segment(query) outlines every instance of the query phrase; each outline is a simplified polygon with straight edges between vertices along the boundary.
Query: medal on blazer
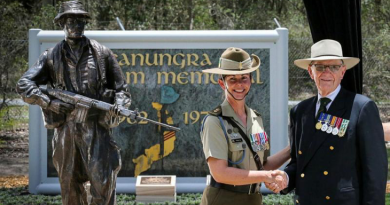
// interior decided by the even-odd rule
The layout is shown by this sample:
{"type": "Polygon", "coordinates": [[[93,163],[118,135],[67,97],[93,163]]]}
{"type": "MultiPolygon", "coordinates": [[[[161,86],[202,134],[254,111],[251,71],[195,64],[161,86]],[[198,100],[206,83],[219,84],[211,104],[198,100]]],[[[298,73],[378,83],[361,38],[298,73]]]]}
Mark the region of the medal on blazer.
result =
{"type": "Polygon", "coordinates": [[[325,114],[325,123],[322,125],[321,130],[322,131],[324,132],[327,131],[328,127],[328,123],[329,123],[332,116],[329,114],[325,114]]]}
{"type": "Polygon", "coordinates": [[[330,125],[326,131],[328,134],[332,133],[333,129],[333,128],[335,125],[337,118],[338,117],[333,116],[331,121],[330,125]]]}
{"type": "Polygon", "coordinates": [[[338,135],[339,137],[343,137],[345,135],[349,122],[349,120],[343,119],[343,121],[340,128],[338,135]]]}
{"type": "Polygon", "coordinates": [[[337,135],[339,132],[340,127],[341,123],[343,120],[342,118],[338,117],[336,123],[335,127],[333,129],[332,133],[333,135],[337,135]]]}
{"type": "Polygon", "coordinates": [[[322,126],[322,122],[324,121],[325,115],[324,113],[321,113],[319,119],[318,117],[318,122],[317,122],[315,127],[316,127],[317,130],[320,130],[322,126]]]}

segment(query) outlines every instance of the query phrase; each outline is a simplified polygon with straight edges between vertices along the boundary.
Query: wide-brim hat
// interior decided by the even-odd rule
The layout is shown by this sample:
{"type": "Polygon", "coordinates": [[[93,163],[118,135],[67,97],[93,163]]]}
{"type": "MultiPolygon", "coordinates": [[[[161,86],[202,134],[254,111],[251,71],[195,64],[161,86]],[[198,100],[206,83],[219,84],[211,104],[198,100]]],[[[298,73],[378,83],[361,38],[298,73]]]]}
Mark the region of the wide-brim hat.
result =
{"type": "Polygon", "coordinates": [[[351,57],[343,57],[342,48],[340,43],[334,40],[325,39],[318,42],[314,44],[311,48],[311,58],[301,59],[295,60],[294,63],[297,66],[303,69],[307,70],[309,65],[312,61],[331,60],[339,60],[337,59],[343,60],[344,64],[345,65],[347,69],[349,69],[353,67],[357,64],[358,64],[360,60],[359,58],[351,57]]]}
{"type": "Polygon", "coordinates": [[[214,68],[202,70],[202,72],[207,73],[227,75],[233,75],[250,73],[258,69],[261,63],[259,57],[253,54],[252,55],[252,59],[251,59],[249,54],[242,49],[240,48],[230,47],[223,52],[219,61],[219,65],[218,68],[214,68]]]}
{"type": "Polygon", "coordinates": [[[84,17],[89,19],[90,17],[89,13],[87,11],[86,12],[82,3],[78,1],[65,1],[67,2],[63,2],[60,6],[58,15],[54,18],[53,22],[56,23],[61,19],[61,17],[68,15],[79,15],[84,16],[84,17]]]}

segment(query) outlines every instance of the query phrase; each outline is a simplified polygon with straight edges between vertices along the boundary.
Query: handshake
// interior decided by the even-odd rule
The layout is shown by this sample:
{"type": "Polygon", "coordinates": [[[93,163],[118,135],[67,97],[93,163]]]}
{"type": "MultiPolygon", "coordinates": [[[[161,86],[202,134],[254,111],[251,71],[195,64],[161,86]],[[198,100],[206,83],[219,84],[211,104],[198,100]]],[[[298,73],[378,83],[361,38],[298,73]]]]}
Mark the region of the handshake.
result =
{"type": "Polygon", "coordinates": [[[272,171],[268,171],[268,177],[266,181],[264,183],[267,188],[275,193],[279,193],[279,192],[287,187],[288,183],[288,177],[286,172],[279,170],[274,170],[272,171]]]}

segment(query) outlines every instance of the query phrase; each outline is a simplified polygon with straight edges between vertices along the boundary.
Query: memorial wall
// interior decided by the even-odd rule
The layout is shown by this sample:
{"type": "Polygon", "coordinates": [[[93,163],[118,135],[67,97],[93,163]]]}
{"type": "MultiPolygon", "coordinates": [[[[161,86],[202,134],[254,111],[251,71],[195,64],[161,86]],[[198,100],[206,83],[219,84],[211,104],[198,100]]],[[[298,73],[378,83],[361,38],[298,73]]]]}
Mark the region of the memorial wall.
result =
{"type": "MultiPolygon", "coordinates": [[[[179,127],[181,131],[174,131],[146,122],[122,118],[119,126],[113,130],[113,135],[118,146],[121,150],[122,168],[118,174],[117,193],[135,193],[136,175],[177,175],[177,192],[202,192],[206,184],[206,175],[209,174],[207,164],[205,160],[199,135],[201,122],[207,112],[218,106],[223,100],[223,91],[218,84],[218,75],[201,73],[203,69],[218,67],[219,58],[224,50],[229,47],[237,47],[245,49],[249,54],[260,56],[261,62],[260,70],[253,72],[251,89],[246,101],[250,107],[261,113],[265,128],[270,137],[270,152],[274,153],[287,145],[287,101],[288,71],[287,73],[288,30],[282,27],[274,30],[232,31],[86,31],[85,35],[110,48],[116,56],[127,82],[132,98],[131,110],[138,109],[142,117],[179,127]]],[[[30,106],[29,136],[29,189],[30,193],[58,194],[60,190],[57,174],[53,166],[51,157],[52,151],[51,143],[54,131],[44,128],[41,110],[38,106],[30,106]]],[[[33,65],[40,54],[64,38],[64,31],[45,31],[38,29],[31,29],[29,33],[29,66],[33,65]]]]}

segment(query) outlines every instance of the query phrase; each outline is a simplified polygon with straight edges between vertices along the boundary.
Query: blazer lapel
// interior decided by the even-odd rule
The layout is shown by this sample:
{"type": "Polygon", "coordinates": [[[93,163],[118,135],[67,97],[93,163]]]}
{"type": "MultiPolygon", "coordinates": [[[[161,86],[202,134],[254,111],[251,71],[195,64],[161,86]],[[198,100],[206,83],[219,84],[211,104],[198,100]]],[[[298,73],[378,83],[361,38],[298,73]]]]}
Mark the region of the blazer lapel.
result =
{"type": "Polygon", "coordinates": [[[342,87],[339,93],[336,97],[334,101],[331,105],[327,113],[331,114],[332,116],[341,117],[342,117],[347,109],[347,105],[346,104],[347,100],[346,89],[345,91],[342,87]]]}
{"type": "MultiPolygon", "coordinates": [[[[315,128],[315,110],[317,101],[317,97],[314,97],[307,110],[302,116],[302,125],[301,130],[302,128],[302,133],[299,144],[299,151],[303,152],[303,162],[305,162],[305,159],[309,156],[305,153],[309,153],[311,145],[315,138],[314,136],[316,131],[315,128]]],[[[299,166],[302,167],[304,166],[299,166]]]]}
{"type": "MultiPolygon", "coordinates": [[[[314,122],[312,123],[308,122],[306,122],[308,127],[306,127],[306,129],[313,130],[314,130],[314,131],[311,136],[308,136],[313,139],[312,140],[311,144],[310,144],[303,162],[302,171],[304,168],[309,162],[319,148],[328,137],[334,136],[331,134],[329,134],[320,130],[315,130],[314,125],[314,123],[318,120],[316,119],[311,121],[314,122]]],[[[327,113],[333,116],[340,117],[344,114],[346,110],[345,101],[345,91],[342,87],[340,91],[332,103],[327,113]]],[[[313,115],[313,119],[314,117],[314,112],[313,115]]],[[[306,124],[303,125],[306,126],[306,124]]]]}

